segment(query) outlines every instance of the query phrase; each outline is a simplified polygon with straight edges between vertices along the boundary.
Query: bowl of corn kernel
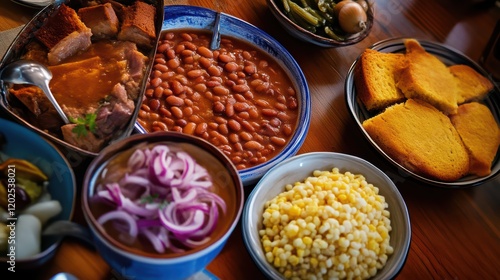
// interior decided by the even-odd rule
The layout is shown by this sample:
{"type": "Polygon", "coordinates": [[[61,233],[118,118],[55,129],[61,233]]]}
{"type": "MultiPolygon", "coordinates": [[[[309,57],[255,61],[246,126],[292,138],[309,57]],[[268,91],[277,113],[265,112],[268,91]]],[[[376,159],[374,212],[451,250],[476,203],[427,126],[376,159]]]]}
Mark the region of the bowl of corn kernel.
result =
{"type": "Polygon", "coordinates": [[[298,155],[283,161],[267,172],[256,185],[248,197],[242,216],[242,227],[244,242],[253,260],[265,275],[271,279],[389,279],[395,277],[403,267],[410,247],[411,231],[409,214],[403,198],[390,178],[377,167],[363,159],[351,155],[329,152],[314,152],[298,155]]]}

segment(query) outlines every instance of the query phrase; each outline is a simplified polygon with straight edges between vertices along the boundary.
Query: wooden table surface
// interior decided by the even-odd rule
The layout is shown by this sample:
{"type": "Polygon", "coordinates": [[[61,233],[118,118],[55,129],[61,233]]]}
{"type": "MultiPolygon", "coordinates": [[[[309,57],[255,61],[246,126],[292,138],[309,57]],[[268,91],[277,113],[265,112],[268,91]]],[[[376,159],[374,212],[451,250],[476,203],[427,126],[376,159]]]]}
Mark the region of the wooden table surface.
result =
{"type": "MultiPolygon", "coordinates": [[[[289,36],[273,17],[266,5],[265,0],[215,0],[222,11],[242,19],[264,30],[284,45],[297,60],[308,81],[312,98],[312,120],[308,135],[299,153],[329,151],[351,154],[368,160],[386,172],[395,182],[407,204],[411,218],[412,236],[410,251],[405,265],[396,279],[500,279],[500,177],[478,187],[465,189],[446,189],[431,187],[403,177],[367,143],[348,112],[344,96],[344,82],[350,65],[363,50],[379,40],[394,37],[414,37],[446,44],[462,52],[477,62],[500,15],[500,8],[490,5],[482,5],[480,1],[432,0],[376,0],[375,17],[376,22],[370,35],[357,45],[334,49],[321,48],[300,41],[289,36]]],[[[80,279],[116,279],[110,268],[99,255],[78,241],[66,238],[53,260],[38,270],[28,272],[32,278],[48,279],[54,274],[64,271],[72,273],[80,279]]],[[[239,225],[218,257],[206,268],[220,279],[260,279],[264,277],[252,260],[243,243],[241,230],[239,225]]],[[[6,0],[2,0],[0,8],[0,32],[28,22],[37,11],[6,0]]],[[[215,8],[216,4],[210,0],[188,1],[165,0],[166,4],[187,4],[215,8]]],[[[82,222],[81,211],[78,207],[75,214],[75,220],[82,222]]]]}

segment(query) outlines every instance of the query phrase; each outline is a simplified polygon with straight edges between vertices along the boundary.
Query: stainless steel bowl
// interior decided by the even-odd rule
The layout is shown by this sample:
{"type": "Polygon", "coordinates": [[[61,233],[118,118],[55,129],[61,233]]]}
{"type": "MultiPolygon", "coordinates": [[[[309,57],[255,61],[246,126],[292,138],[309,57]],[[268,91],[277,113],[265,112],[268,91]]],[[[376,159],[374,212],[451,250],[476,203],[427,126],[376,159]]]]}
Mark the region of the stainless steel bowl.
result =
{"type": "MultiPolygon", "coordinates": [[[[363,121],[375,115],[367,111],[357,95],[354,80],[354,73],[359,57],[352,65],[349,70],[345,83],[345,96],[348,109],[358,128],[366,139],[376,151],[394,166],[404,178],[414,179],[421,182],[434,186],[450,188],[459,188],[477,186],[495,177],[500,174],[500,150],[497,154],[492,165],[492,171],[489,175],[481,177],[469,175],[453,182],[448,182],[440,181],[424,177],[413,172],[404,167],[389,156],[379,147],[362,126],[363,121]]],[[[471,59],[458,51],[448,46],[441,44],[425,40],[418,40],[424,49],[431,54],[437,57],[447,65],[462,64],[468,65],[486,77],[490,75],[475,62],[471,59]]],[[[404,43],[405,38],[394,38],[381,41],[371,46],[372,49],[387,53],[404,53],[406,49],[404,43]]],[[[500,123],[500,88],[496,84],[494,88],[482,102],[489,107],[497,122],[500,123]]]]}

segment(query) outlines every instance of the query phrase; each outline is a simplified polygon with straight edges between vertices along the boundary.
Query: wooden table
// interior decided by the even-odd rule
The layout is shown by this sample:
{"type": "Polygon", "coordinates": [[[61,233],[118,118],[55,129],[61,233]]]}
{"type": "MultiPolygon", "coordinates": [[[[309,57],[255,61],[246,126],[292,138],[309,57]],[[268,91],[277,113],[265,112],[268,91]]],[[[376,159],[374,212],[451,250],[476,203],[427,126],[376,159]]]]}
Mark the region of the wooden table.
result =
{"type": "MultiPolygon", "coordinates": [[[[312,121],[307,138],[299,152],[330,151],[345,153],[365,158],[386,172],[395,181],[407,204],[411,218],[412,230],[411,248],[405,265],[397,279],[500,279],[500,177],[479,187],[466,189],[444,189],[432,187],[404,178],[365,141],[348,112],[344,97],[344,82],[349,67],[363,49],[380,40],[393,37],[412,37],[426,39],[446,44],[464,53],[474,60],[478,60],[500,15],[500,7],[481,5],[479,1],[431,0],[376,0],[376,22],[370,36],[355,46],[333,49],[320,48],[297,40],[289,36],[278,24],[267,7],[265,0],[216,0],[221,10],[255,25],[268,33],[284,45],[298,61],[308,81],[312,98],[312,121]]],[[[116,279],[110,268],[98,254],[77,241],[66,239],[53,260],[37,271],[26,272],[33,278],[35,273],[41,279],[47,279],[58,272],[67,271],[82,279],[116,279]]],[[[208,270],[221,279],[262,279],[263,275],[248,254],[243,242],[240,227],[236,228],[220,255],[208,266],[208,270]]],[[[17,5],[7,0],[2,0],[0,11],[0,31],[15,27],[28,21],[37,11],[17,5]]],[[[167,4],[176,3],[216,8],[215,4],[208,0],[166,1],[167,4]]],[[[81,211],[78,207],[74,219],[81,221],[81,211]]]]}

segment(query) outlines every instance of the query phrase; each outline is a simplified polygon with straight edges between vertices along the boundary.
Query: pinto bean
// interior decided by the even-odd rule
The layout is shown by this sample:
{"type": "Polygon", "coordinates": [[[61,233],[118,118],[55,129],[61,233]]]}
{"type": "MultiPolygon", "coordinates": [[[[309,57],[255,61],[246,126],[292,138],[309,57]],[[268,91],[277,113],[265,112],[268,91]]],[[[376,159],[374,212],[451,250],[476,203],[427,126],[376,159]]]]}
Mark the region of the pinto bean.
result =
{"type": "Polygon", "coordinates": [[[267,161],[277,154],[286,144],[293,133],[297,121],[299,104],[292,84],[278,64],[270,60],[252,47],[228,38],[223,38],[219,50],[211,51],[208,47],[210,38],[193,32],[176,31],[163,33],[157,48],[157,53],[153,61],[153,67],[145,94],[145,99],[139,111],[138,122],[149,131],[159,131],[170,130],[198,136],[212,143],[231,159],[238,169],[244,169],[267,161]]]}
{"type": "Polygon", "coordinates": [[[167,104],[169,104],[171,106],[180,106],[184,105],[184,100],[182,98],[172,95],[170,97],[169,95],[166,99],[167,104]]]}
{"type": "Polygon", "coordinates": [[[223,112],[225,108],[224,104],[223,104],[220,102],[215,102],[213,105],[213,111],[216,113],[221,113],[223,112]]]}
{"type": "Polygon", "coordinates": [[[161,105],[160,101],[157,99],[152,99],[151,101],[150,99],[149,106],[152,111],[157,111],[161,105]]]}
{"type": "Polygon", "coordinates": [[[211,65],[212,67],[212,64],[211,60],[205,57],[201,57],[198,61],[201,66],[206,69],[208,69],[211,65]]]}
{"type": "Polygon", "coordinates": [[[158,77],[155,78],[150,81],[150,86],[156,88],[154,87],[158,87],[162,81],[162,79],[158,77]]]}
{"type": "Polygon", "coordinates": [[[204,134],[207,130],[208,125],[206,124],[208,123],[203,122],[202,123],[198,123],[196,127],[195,132],[196,134],[200,135],[204,134]]]}
{"type": "Polygon", "coordinates": [[[245,102],[235,102],[237,103],[233,104],[234,109],[236,112],[240,112],[245,111],[249,109],[249,104],[245,102]]]}
{"type": "Polygon", "coordinates": [[[233,61],[233,58],[229,55],[225,54],[221,54],[218,56],[218,60],[224,63],[228,63],[233,61]]]}
{"type": "Polygon", "coordinates": [[[204,71],[200,69],[195,69],[191,70],[186,73],[188,78],[192,79],[195,79],[201,77],[204,73],[204,71]]]}
{"type": "Polygon", "coordinates": [[[273,136],[274,137],[270,137],[271,142],[276,145],[280,146],[284,146],[286,144],[286,140],[285,139],[281,137],[273,136]]]}
{"type": "Polygon", "coordinates": [[[221,85],[220,85],[213,87],[213,92],[217,95],[228,95],[230,93],[229,89],[228,89],[225,87],[221,85]]]}
{"type": "Polygon", "coordinates": [[[244,148],[252,150],[260,150],[264,148],[264,146],[258,142],[256,141],[250,140],[252,141],[249,141],[244,144],[243,143],[244,148]]]}
{"type": "Polygon", "coordinates": [[[219,76],[221,75],[221,71],[218,67],[214,65],[210,65],[207,69],[208,74],[211,76],[219,76]]]}
{"type": "Polygon", "coordinates": [[[194,134],[196,128],[196,124],[192,122],[188,122],[184,127],[183,129],[183,133],[189,134],[192,135],[194,134]]]}
{"type": "Polygon", "coordinates": [[[198,53],[202,56],[206,58],[213,58],[213,52],[208,48],[204,46],[200,46],[197,50],[198,53]]]}
{"type": "Polygon", "coordinates": [[[234,115],[234,105],[231,103],[227,103],[226,106],[226,116],[231,117],[234,115]]]}
{"type": "Polygon", "coordinates": [[[174,117],[178,118],[176,119],[181,119],[183,118],[183,114],[182,110],[178,107],[174,106],[173,105],[170,109],[174,117]]]}
{"type": "Polygon", "coordinates": [[[228,122],[228,127],[232,130],[236,132],[238,132],[241,128],[241,124],[237,121],[233,119],[230,119],[228,122]]]}
{"type": "Polygon", "coordinates": [[[235,92],[242,93],[246,92],[250,90],[249,86],[245,84],[239,84],[234,86],[233,85],[233,89],[235,92]]]}

